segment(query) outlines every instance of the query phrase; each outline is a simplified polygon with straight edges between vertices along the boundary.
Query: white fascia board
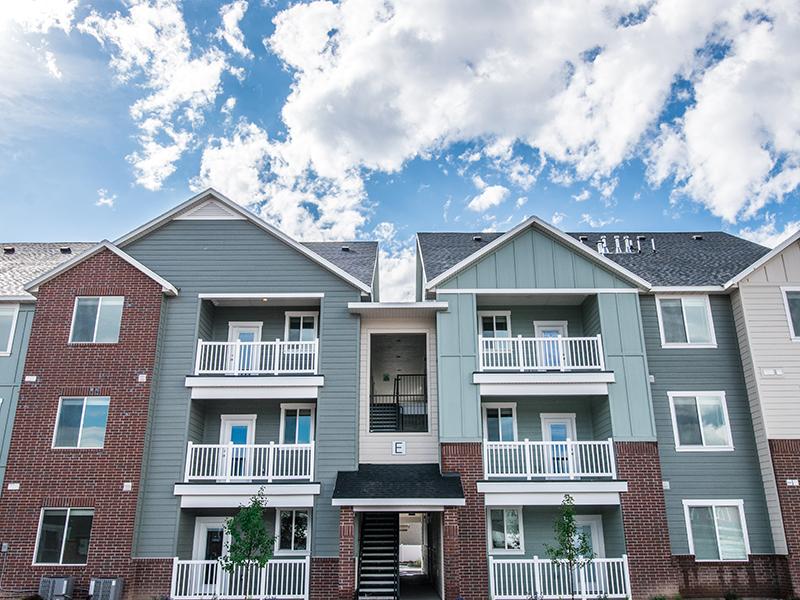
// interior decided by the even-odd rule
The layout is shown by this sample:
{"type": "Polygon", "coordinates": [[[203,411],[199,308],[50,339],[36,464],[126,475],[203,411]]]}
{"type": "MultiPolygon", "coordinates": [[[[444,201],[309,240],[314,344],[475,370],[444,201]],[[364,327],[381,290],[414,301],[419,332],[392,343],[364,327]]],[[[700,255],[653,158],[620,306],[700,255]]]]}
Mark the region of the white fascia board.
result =
{"type": "Polygon", "coordinates": [[[604,383],[558,383],[548,384],[541,383],[537,384],[480,384],[479,389],[480,396],[575,396],[594,395],[604,396],[608,395],[608,385],[604,383]]]}
{"type": "Polygon", "coordinates": [[[175,484],[174,495],[179,496],[181,500],[180,504],[182,508],[236,508],[248,504],[251,498],[262,490],[267,500],[267,504],[269,508],[280,507],[313,508],[315,496],[320,494],[320,484],[316,483],[309,484],[290,484],[282,485],[268,484],[264,485],[254,484],[226,484],[222,485],[208,484],[175,484]]]}
{"type": "Polygon", "coordinates": [[[324,376],[311,375],[306,377],[299,376],[247,377],[223,376],[218,377],[210,376],[186,376],[185,386],[191,388],[191,399],[276,399],[297,399],[314,400],[318,398],[320,388],[324,383],[324,376]]]}
{"type": "Polygon", "coordinates": [[[269,233],[284,243],[365,293],[371,293],[371,286],[365,284],[331,262],[301,244],[286,234],[212,188],[207,188],[189,199],[138,228],[124,235],[115,241],[117,245],[122,247],[160,227],[198,204],[212,197],[229,209],[237,213],[263,230],[269,233]]]}
{"type": "Polygon", "coordinates": [[[485,506],[557,506],[561,504],[565,495],[568,494],[574,498],[576,505],[620,505],[620,494],[628,491],[627,481],[556,481],[534,482],[505,482],[481,481],[476,483],[478,492],[484,495],[485,506]]]}
{"type": "Polygon", "coordinates": [[[178,290],[172,284],[107,240],[103,240],[95,246],[69,259],[28,283],[23,289],[34,294],[38,291],[39,286],[106,249],[110,251],[129,264],[153,280],[161,286],[164,293],[171,296],[178,296],[178,290]]]}
{"type": "Polygon", "coordinates": [[[265,298],[270,299],[320,299],[324,298],[324,292],[296,293],[275,293],[272,292],[268,293],[198,293],[198,299],[218,300],[239,299],[261,299],[265,298]]]}
{"type": "Polygon", "coordinates": [[[613,372],[600,371],[592,372],[534,372],[526,373],[505,371],[503,372],[474,372],[473,377],[473,383],[480,384],[525,383],[533,384],[538,383],[615,383],[615,376],[613,372]]]}
{"type": "Polygon", "coordinates": [[[383,310],[407,310],[430,311],[447,311],[449,304],[447,301],[424,301],[422,302],[348,302],[348,309],[350,313],[364,313],[375,312],[383,310]]]}
{"type": "Polygon", "coordinates": [[[25,295],[16,295],[0,296],[0,303],[36,303],[36,297],[32,295],[27,294],[25,295]]]}
{"type": "Polygon", "coordinates": [[[798,230],[786,240],[736,275],[722,286],[727,289],[736,285],[743,279],[754,272],[800,239],[800,230],[798,230]]]}
{"type": "Polygon", "coordinates": [[[437,296],[451,294],[471,294],[492,296],[501,295],[590,295],[603,293],[604,294],[637,294],[643,291],[637,288],[440,288],[436,290],[437,296]]]}
{"type": "MultiPolygon", "coordinates": [[[[497,493],[485,492],[484,497],[484,506],[560,506],[563,502],[565,494],[556,492],[546,493],[497,493]]],[[[621,505],[619,492],[568,492],[574,501],[575,505],[582,506],[621,505]]]]}
{"type": "Polygon", "coordinates": [[[423,507],[436,507],[465,506],[465,498],[334,498],[331,502],[333,506],[366,507],[382,507],[385,509],[397,510],[397,507],[415,507],[418,511],[423,507]]]}
{"type": "Polygon", "coordinates": [[[686,293],[706,294],[713,293],[725,293],[727,289],[723,286],[708,285],[710,286],[653,286],[648,292],[655,294],[686,293]]]}

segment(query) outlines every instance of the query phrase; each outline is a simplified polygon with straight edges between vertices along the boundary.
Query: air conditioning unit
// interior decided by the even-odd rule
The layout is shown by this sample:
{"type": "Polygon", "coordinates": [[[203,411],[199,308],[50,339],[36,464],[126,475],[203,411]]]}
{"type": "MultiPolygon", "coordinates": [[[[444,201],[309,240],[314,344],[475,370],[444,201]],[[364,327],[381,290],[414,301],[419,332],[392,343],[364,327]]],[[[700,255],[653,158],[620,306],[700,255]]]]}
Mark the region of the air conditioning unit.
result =
{"type": "Polygon", "coordinates": [[[70,576],[68,577],[42,577],[40,581],[38,595],[45,600],[71,600],[73,592],[74,578],[70,576]]]}
{"type": "Polygon", "coordinates": [[[89,597],[93,600],[121,600],[123,589],[123,578],[106,578],[102,579],[98,578],[90,580],[89,593],[89,597]]]}

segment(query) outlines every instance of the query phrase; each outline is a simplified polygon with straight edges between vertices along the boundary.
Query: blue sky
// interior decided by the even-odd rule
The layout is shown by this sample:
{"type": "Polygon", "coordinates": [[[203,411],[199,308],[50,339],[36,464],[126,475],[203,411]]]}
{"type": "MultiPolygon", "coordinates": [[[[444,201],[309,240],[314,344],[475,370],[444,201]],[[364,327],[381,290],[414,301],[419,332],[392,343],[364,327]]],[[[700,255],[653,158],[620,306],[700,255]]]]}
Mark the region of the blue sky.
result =
{"type": "Polygon", "coordinates": [[[111,240],[210,185],[301,239],[379,238],[383,243],[385,297],[409,294],[413,237],[414,231],[506,229],[534,213],[567,230],[726,230],[771,245],[800,226],[800,30],[798,1],[542,2],[537,3],[458,1],[394,3],[374,0],[307,2],[131,0],[127,2],[32,0],[0,15],[0,111],[0,177],[5,189],[0,234],[3,241],[111,240]]]}

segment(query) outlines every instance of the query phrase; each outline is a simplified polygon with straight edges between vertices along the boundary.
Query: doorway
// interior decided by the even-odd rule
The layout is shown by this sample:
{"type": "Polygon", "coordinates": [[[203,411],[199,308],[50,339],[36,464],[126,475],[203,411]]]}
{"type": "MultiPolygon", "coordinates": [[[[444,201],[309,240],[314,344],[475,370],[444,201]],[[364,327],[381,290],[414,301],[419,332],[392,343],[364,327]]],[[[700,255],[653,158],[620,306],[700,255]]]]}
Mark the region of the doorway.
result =
{"type": "Polygon", "coordinates": [[[547,450],[547,455],[550,463],[548,471],[557,476],[570,474],[570,458],[576,458],[570,456],[571,450],[565,442],[576,440],[576,417],[575,413],[554,414],[542,413],[541,418],[543,441],[554,442],[547,450]]]}
{"type": "Polygon", "coordinates": [[[400,525],[399,546],[400,576],[400,600],[436,600],[440,598],[442,581],[441,576],[442,565],[441,544],[441,513],[401,513],[399,521],[400,525]]]}

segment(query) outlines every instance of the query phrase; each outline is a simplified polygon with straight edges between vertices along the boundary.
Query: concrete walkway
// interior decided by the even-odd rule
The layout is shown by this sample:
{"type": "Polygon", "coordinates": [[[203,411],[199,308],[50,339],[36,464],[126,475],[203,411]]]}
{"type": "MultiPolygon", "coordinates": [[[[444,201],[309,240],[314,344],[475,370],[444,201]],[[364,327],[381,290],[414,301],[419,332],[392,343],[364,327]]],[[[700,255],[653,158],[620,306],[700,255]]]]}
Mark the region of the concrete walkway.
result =
{"type": "Polygon", "coordinates": [[[400,600],[441,600],[438,594],[433,588],[424,575],[417,575],[413,576],[401,576],[400,581],[400,600]]]}

